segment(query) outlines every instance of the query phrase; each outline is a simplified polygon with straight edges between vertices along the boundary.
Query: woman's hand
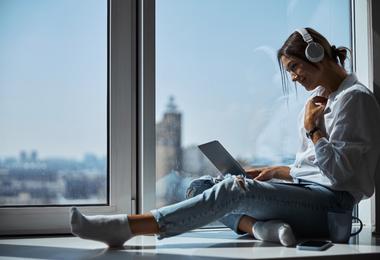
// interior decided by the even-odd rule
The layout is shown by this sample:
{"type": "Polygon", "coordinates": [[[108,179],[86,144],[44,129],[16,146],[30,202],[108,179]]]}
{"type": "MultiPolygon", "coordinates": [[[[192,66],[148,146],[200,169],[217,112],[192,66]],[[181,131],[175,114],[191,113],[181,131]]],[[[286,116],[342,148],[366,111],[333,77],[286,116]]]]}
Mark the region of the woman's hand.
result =
{"type": "Polygon", "coordinates": [[[255,180],[264,181],[271,180],[269,179],[275,178],[287,180],[292,180],[292,178],[290,175],[290,168],[286,166],[273,166],[275,167],[271,167],[255,168],[246,170],[246,175],[255,180]]]}
{"type": "Polygon", "coordinates": [[[321,120],[323,120],[323,113],[327,103],[327,98],[320,96],[316,96],[307,102],[305,109],[304,122],[304,126],[306,131],[310,131],[315,127],[319,125],[321,120]]]}

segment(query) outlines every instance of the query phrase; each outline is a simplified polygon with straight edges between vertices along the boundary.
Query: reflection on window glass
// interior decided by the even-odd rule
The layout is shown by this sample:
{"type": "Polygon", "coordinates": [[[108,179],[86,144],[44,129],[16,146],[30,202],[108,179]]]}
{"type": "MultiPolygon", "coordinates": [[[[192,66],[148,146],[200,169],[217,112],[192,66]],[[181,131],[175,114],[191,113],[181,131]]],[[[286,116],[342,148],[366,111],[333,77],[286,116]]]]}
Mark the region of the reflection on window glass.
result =
{"type": "Polygon", "coordinates": [[[191,0],[187,1],[167,0],[156,0],[156,145],[157,207],[184,200],[186,188],[193,179],[206,174],[217,176],[218,172],[200,152],[196,145],[218,139],[243,166],[284,165],[293,163],[298,145],[297,117],[306,99],[309,94],[298,84],[286,98],[282,92],[281,79],[276,56],[276,52],[291,33],[301,27],[313,27],[331,40],[333,45],[351,47],[350,14],[350,1],[334,0],[291,0],[287,1],[269,0],[191,0]]]}
{"type": "Polygon", "coordinates": [[[0,0],[0,114],[1,122],[0,135],[1,139],[0,152],[0,206],[29,205],[100,204],[107,203],[107,0],[0,0]]]}

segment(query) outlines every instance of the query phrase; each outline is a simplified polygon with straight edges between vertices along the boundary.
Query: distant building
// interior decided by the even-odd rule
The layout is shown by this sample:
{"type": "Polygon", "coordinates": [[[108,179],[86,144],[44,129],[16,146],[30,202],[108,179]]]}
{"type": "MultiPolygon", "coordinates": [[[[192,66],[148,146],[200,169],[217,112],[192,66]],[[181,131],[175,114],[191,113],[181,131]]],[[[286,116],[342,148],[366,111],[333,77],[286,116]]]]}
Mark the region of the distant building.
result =
{"type": "Polygon", "coordinates": [[[174,97],[171,96],[165,112],[161,121],[157,123],[156,128],[156,174],[157,180],[163,177],[173,171],[180,172],[182,168],[181,134],[182,123],[181,120],[181,113],[177,109],[177,107],[174,101],[174,97]]]}
{"type": "Polygon", "coordinates": [[[20,156],[19,156],[21,164],[22,163],[28,162],[27,161],[27,155],[26,150],[25,152],[24,150],[20,152],[20,156]]]}
{"type": "Polygon", "coordinates": [[[35,163],[36,162],[38,161],[38,154],[36,150],[34,150],[31,152],[30,161],[35,163]]]}

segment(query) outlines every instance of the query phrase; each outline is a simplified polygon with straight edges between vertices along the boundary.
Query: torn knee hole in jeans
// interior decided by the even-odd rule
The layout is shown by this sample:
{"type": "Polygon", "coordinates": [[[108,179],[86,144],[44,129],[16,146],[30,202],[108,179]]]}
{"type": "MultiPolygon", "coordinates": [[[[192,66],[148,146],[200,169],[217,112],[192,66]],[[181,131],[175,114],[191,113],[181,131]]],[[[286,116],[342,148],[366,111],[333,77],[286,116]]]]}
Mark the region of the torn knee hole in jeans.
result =
{"type": "Polygon", "coordinates": [[[240,175],[236,176],[234,176],[234,182],[232,188],[233,191],[236,188],[240,188],[240,190],[246,191],[248,190],[247,185],[247,183],[245,177],[244,177],[240,175]]]}

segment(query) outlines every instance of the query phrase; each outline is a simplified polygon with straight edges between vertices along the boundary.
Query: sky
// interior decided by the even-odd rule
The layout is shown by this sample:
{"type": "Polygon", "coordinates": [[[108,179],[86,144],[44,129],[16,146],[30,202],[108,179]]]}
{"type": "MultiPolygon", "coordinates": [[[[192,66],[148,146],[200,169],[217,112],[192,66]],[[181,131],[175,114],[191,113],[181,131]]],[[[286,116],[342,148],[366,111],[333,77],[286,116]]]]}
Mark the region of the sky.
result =
{"type": "MultiPolygon", "coordinates": [[[[216,139],[220,140],[235,156],[246,157],[258,156],[275,158],[294,153],[297,146],[296,117],[307,95],[302,87],[298,87],[298,96],[289,97],[287,106],[281,90],[280,76],[275,54],[285,39],[298,27],[313,27],[326,36],[333,44],[350,47],[349,0],[288,0],[156,0],[156,121],[160,121],[170,95],[174,96],[179,109],[183,115],[183,146],[201,143],[216,139]]],[[[41,157],[64,157],[81,158],[85,153],[106,154],[106,133],[107,39],[107,0],[0,0],[0,157],[17,156],[21,150],[37,150],[41,157]]]]}
{"type": "Polygon", "coordinates": [[[0,0],[0,118],[1,122],[0,133],[0,157],[17,156],[21,150],[30,151],[37,150],[40,157],[55,157],[80,158],[86,153],[93,153],[101,156],[106,154],[107,141],[106,116],[107,70],[107,0],[63,0],[59,1],[43,0],[0,0]]]}
{"type": "Polygon", "coordinates": [[[287,102],[282,92],[280,73],[277,62],[276,53],[288,36],[300,27],[311,27],[322,33],[333,45],[350,47],[350,11],[349,1],[339,0],[291,0],[287,1],[271,0],[262,1],[254,0],[191,0],[187,1],[169,0],[158,0],[156,6],[156,121],[161,119],[170,95],[174,96],[179,110],[183,115],[183,146],[194,145],[217,139],[236,157],[248,158],[261,157],[270,158],[274,161],[281,161],[282,157],[295,154],[298,146],[297,117],[308,95],[302,86],[297,86],[297,95],[293,91],[287,102]]]}

